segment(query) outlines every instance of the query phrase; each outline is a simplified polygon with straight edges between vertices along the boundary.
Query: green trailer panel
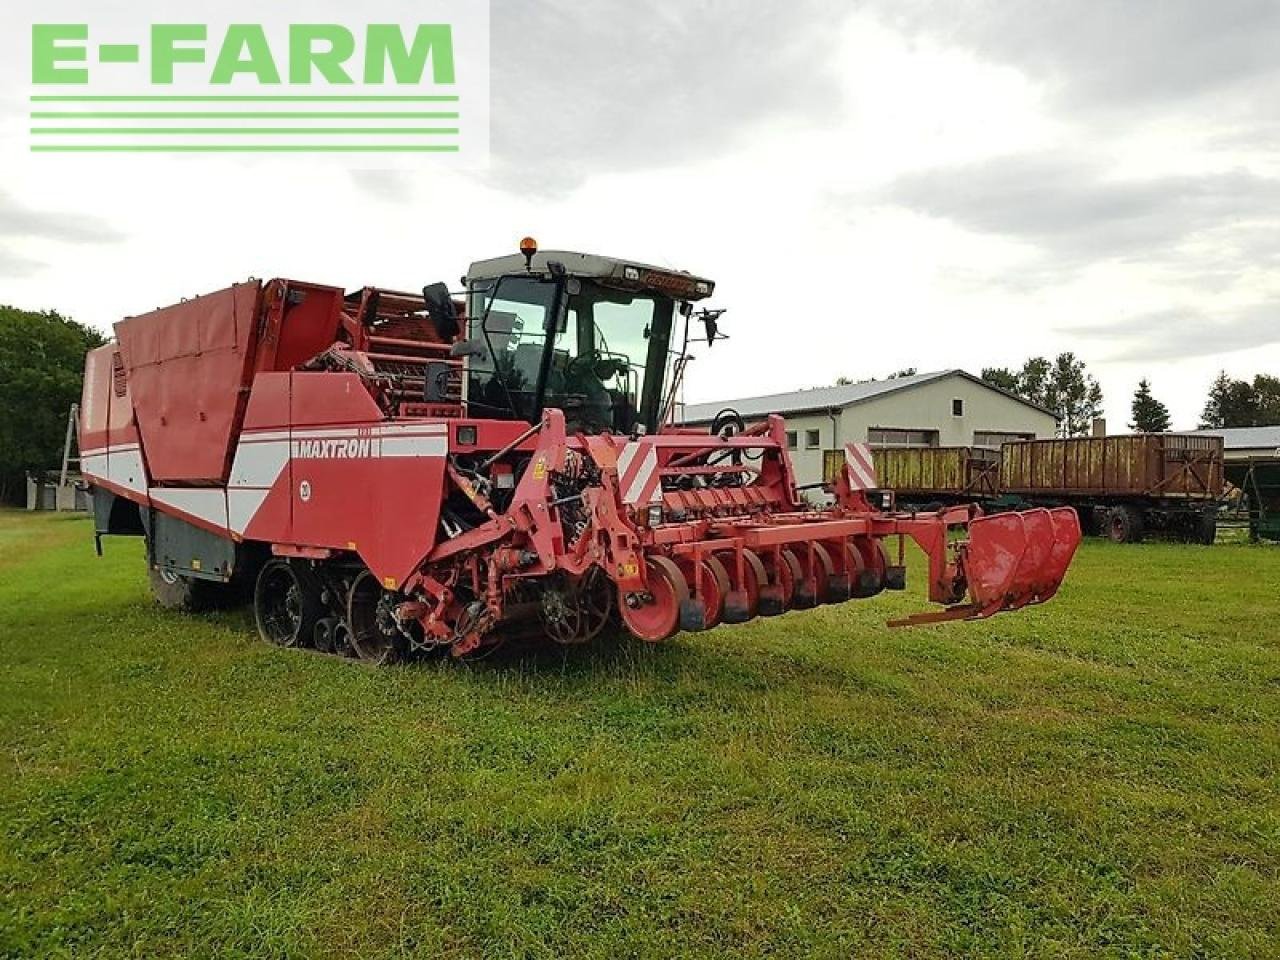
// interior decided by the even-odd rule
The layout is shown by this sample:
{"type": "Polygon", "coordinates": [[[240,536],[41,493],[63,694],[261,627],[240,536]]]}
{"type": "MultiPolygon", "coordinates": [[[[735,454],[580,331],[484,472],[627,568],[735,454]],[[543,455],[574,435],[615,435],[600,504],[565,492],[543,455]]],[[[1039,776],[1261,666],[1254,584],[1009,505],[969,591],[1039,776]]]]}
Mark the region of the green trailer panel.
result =
{"type": "Polygon", "coordinates": [[[922,496],[948,495],[960,497],[984,497],[996,495],[1001,455],[996,450],[980,447],[961,446],[957,447],[921,447],[879,448],[872,450],[879,486],[893,490],[900,496],[922,496]]]}

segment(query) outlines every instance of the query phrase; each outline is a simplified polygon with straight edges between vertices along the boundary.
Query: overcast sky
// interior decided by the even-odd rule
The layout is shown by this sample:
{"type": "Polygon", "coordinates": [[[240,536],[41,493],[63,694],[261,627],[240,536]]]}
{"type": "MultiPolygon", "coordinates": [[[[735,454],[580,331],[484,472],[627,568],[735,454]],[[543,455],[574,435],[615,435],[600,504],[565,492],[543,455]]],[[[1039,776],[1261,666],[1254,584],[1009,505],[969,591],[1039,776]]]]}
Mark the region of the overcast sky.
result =
{"type": "MultiPolygon", "coordinates": [[[[1018,365],[1027,355],[1074,349],[1102,381],[1111,428],[1123,429],[1135,381],[1146,375],[1180,427],[1194,426],[1210,381],[1220,368],[1242,378],[1280,365],[1280,2],[1055,3],[787,3],[772,8],[725,3],[521,2],[492,7],[492,166],[471,172],[353,170],[305,159],[207,162],[193,156],[90,167],[79,158],[40,159],[9,151],[0,187],[0,302],[60,310],[106,331],[115,319],[253,275],[414,289],[439,278],[455,283],[470,261],[508,252],[527,233],[547,248],[590,250],[687,269],[716,279],[727,339],[690,365],[687,401],[713,400],[884,375],[897,369],[1018,365]]],[[[9,67],[0,94],[5,112],[25,111],[26,78],[9,67]]]]}

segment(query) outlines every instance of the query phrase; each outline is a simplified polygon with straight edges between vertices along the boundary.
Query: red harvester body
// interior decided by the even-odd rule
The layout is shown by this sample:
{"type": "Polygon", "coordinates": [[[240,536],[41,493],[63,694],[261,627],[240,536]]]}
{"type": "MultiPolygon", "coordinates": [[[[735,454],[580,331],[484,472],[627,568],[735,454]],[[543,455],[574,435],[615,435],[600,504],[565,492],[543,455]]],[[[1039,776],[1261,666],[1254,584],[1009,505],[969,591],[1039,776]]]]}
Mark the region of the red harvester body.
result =
{"type": "Polygon", "coordinates": [[[577,253],[528,254],[472,264],[465,305],[436,285],[417,295],[367,288],[348,295],[338,288],[284,280],[244,283],[116,324],[117,342],[88,354],[80,427],[82,470],[93,486],[97,532],[145,535],[153,585],[160,600],[183,608],[227,598],[252,582],[259,629],[272,642],[347,651],[381,663],[430,647],[468,654],[529,626],[563,644],[587,641],[615,620],[646,640],[903,587],[902,538],[914,540],[929,557],[929,598],[946,608],[909,621],[980,617],[1046,600],[1058,589],[1080,537],[1076,514],[1070,509],[983,516],[968,507],[928,515],[884,511],[867,448],[850,444],[828,508],[811,509],[797,493],[780,416],[749,426],[731,414],[712,434],[666,423],[684,355],[670,341],[713,285],[692,275],[577,253]],[[892,560],[882,541],[898,537],[892,560]]]}

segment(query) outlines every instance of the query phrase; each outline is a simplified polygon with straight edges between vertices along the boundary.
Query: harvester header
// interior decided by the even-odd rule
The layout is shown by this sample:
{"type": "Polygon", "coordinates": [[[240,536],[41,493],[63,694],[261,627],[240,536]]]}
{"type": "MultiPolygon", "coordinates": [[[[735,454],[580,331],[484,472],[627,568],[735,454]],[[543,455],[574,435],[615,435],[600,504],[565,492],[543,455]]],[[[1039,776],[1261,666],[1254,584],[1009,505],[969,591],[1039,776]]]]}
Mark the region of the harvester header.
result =
{"type": "Polygon", "coordinates": [[[877,486],[867,446],[851,443],[826,507],[812,508],[797,490],[781,416],[750,424],[726,410],[709,432],[672,425],[670,415],[694,324],[704,323],[708,344],[716,339],[719,310],[695,309],[715,284],[690,273],[591,254],[540,250],[527,238],[517,254],[472,263],[459,296],[437,282],[418,294],[375,288],[355,290],[289,280],[252,281],[116,323],[117,341],[88,354],[80,425],[83,469],[93,487],[97,533],[143,535],[154,593],[169,607],[193,608],[250,593],[264,639],[386,662],[431,649],[466,656],[525,632],[576,645],[616,625],[645,641],[905,587],[904,542],[914,541],[928,557],[928,596],[944,608],[908,621],[983,617],[1050,599],[1062,581],[1081,533],[1073,511],[1041,510],[987,517],[967,508],[931,513],[897,513],[877,486]]]}

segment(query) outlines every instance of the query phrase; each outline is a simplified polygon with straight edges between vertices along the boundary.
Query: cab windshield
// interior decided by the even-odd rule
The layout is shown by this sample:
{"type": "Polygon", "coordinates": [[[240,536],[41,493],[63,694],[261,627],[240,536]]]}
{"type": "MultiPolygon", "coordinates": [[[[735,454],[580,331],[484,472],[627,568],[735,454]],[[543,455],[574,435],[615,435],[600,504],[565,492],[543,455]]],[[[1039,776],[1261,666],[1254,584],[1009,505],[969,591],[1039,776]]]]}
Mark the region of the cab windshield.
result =
{"type": "Polygon", "coordinates": [[[563,409],[570,430],[630,432],[640,425],[656,430],[674,307],[672,299],[658,292],[624,290],[577,278],[546,279],[530,276],[511,276],[475,282],[471,289],[469,339],[477,345],[468,365],[468,400],[477,415],[535,420],[546,406],[563,409]]]}

